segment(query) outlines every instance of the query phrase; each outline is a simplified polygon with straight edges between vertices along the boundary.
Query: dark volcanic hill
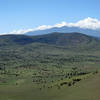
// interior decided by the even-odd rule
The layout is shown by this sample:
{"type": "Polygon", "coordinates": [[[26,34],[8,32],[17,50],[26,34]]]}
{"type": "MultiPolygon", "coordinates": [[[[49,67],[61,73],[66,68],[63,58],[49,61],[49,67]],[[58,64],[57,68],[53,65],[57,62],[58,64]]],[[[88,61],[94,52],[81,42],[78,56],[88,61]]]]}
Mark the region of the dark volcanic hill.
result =
{"type": "Polygon", "coordinates": [[[13,45],[11,46],[15,45],[13,46],[18,45],[27,45],[33,43],[43,43],[51,45],[62,46],[72,46],[83,45],[87,45],[95,43],[99,43],[99,40],[94,37],[79,33],[66,33],[68,34],[64,33],[51,33],[53,34],[40,35],[36,36],[32,36],[18,35],[8,35],[0,36],[0,46],[9,46],[13,45]]]}
{"type": "Polygon", "coordinates": [[[34,36],[33,39],[34,42],[44,43],[49,44],[60,46],[73,46],[82,45],[82,44],[86,45],[92,42],[97,42],[99,41],[95,38],[84,34],[78,33],[54,33],[50,34],[37,36],[34,36]]]}

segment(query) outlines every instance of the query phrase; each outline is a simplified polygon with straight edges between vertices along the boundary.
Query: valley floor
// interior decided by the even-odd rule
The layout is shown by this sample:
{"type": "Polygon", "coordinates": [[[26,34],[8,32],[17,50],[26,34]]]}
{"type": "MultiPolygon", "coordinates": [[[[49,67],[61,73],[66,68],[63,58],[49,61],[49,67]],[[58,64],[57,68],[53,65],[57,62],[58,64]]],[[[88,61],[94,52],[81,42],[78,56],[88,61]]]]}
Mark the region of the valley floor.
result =
{"type": "Polygon", "coordinates": [[[15,86],[11,85],[7,86],[9,85],[0,85],[0,100],[100,100],[100,73],[93,75],[88,78],[83,80],[79,82],[73,86],[69,87],[64,86],[60,89],[52,88],[54,89],[47,89],[41,90],[33,88],[33,86],[29,84],[15,86]]]}

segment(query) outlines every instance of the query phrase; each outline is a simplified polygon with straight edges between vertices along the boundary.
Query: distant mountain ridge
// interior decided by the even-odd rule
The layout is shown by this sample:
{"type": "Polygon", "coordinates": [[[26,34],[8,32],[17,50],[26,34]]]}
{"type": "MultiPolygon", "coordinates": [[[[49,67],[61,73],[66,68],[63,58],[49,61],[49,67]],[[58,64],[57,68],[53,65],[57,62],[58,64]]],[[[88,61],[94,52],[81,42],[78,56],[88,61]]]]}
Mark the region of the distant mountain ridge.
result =
{"type": "Polygon", "coordinates": [[[28,32],[24,35],[29,35],[33,36],[34,35],[38,35],[49,34],[54,32],[67,33],[75,32],[79,33],[83,33],[88,35],[100,37],[100,30],[96,30],[83,28],[75,27],[70,27],[65,26],[61,27],[58,27],[60,28],[56,27],[48,29],[35,31],[28,32]]]}

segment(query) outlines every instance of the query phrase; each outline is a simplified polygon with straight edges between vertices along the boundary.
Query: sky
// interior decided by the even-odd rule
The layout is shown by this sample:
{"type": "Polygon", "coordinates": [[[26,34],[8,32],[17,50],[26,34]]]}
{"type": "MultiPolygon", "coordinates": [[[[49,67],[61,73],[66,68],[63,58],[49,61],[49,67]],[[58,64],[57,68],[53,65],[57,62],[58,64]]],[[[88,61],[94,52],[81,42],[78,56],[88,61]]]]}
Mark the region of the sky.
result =
{"type": "Polygon", "coordinates": [[[100,19],[100,0],[0,0],[0,33],[7,33],[11,32],[13,33],[16,31],[27,30],[36,28],[38,29],[41,24],[44,28],[45,26],[43,25],[55,25],[58,23],[66,22],[69,23],[76,23],[80,21],[80,20],[84,20],[83,21],[90,18],[91,20],[91,18],[98,21],[98,25],[100,25],[99,21],[100,19]]]}

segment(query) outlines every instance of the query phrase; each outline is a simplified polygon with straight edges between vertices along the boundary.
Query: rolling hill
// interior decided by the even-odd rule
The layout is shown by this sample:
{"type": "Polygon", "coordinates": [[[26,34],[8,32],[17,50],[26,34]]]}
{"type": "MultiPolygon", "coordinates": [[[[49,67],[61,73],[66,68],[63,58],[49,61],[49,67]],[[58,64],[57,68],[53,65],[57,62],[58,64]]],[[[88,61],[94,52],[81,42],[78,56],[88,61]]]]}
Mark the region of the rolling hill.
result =
{"type": "Polygon", "coordinates": [[[72,33],[54,33],[42,35],[33,36],[21,35],[6,35],[0,36],[0,46],[2,46],[11,45],[9,46],[13,45],[11,46],[15,45],[13,46],[18,45],[27,45],[33,43],[42,43],[50,45],[61,46],[66,46],[64,47],[68,46],[72,46],[83,45],[81,44],[86,45],[91,44],[93,42],[98,43],[100,42],[97,38],[80,33],[74,32],[72,33]]]}

